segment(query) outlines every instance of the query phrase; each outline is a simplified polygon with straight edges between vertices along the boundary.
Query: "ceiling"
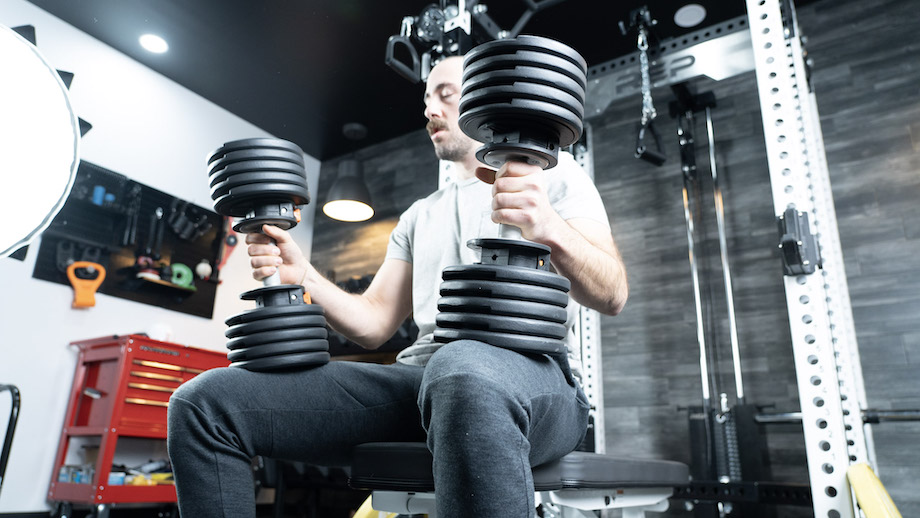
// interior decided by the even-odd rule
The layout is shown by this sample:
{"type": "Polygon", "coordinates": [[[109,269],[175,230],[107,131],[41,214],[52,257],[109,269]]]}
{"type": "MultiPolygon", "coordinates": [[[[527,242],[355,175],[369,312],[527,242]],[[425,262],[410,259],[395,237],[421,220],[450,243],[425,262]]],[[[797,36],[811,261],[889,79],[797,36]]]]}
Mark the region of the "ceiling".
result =
{"type": "MultiPolygon", "coordinates": [[[[218,105],[274,135],[297,143],[309,154],[323,161],[418,129],[424,126],[421,85],[408,82],[383,63],[388,37],[398,33],[403,16],[417,16],[432,0],[34,0],[30,2],[218,105]],[[138,36],[148,32],[161,35],[171,48],[166,54],[152,54],[139,47],[138,36]],[[354,122],[365,125],[368,135],[359,142],[345,138],[342,125],[354,122]]],[[[552,37],[576,48],[591,66],[635,51],[635,38],[622,36],[616,24],[636,8],[647,4],[657,21],[656,34],[664,40],[744,14],[743,0],[566,0],[535,13],[521,33],[552,37]],[[690,2],[704,5],[708,15],[699,27],[684,30],[673,22],[676,9],[690,2]]],[[[501,29],[511,29],[532,0],[481,0],[501,29]]]]}

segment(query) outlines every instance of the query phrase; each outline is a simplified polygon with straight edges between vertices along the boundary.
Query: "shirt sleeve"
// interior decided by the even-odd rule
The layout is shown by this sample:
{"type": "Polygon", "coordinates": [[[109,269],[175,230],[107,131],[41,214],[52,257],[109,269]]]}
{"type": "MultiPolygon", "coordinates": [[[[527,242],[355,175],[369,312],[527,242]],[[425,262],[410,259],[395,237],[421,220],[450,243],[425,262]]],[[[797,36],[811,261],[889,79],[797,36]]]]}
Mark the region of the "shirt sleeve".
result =
{"type": "Polygon", "coordinates": [[[413,239],[418,210],[419,201],[417,201],[410,206],[400,217],[396,226],[391,233],[388,242],[386,255],[386,259],[398,259],[409,263],[413,262],[412,258],[413,250],[413,239]]]}
{"type": "Polygon", "coordinates": [[[570,153],[559,153],[559,164],[553,169],[545,171],[549,198],[554,209],[563,219],[586,218],[599,222],[610,228],[607,212],[597,188],[587,173],[575,160],[570,153]]]}

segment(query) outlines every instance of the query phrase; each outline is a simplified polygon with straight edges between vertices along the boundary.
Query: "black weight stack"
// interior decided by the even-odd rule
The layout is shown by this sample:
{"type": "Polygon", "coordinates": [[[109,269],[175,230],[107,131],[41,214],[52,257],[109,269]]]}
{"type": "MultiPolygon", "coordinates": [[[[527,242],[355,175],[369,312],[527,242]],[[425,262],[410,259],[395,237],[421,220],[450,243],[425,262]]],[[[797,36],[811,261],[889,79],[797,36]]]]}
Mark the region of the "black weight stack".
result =
{"type": "MultiPolygon", "coordinates": [[[[234,230],[241,233],[261,232],[262,224],[274,225],[287,231],[299,222],[299,207],[310,202],[302,150],[297,145],[281,139],[255,138],[228,142],[209,155],[207,162],[211,196],[216,213],[235,219],[234,230]]],[[[256,371],[290,370],[324,364],[329,361],[326,323],[322,307],[309,303],[302,286],[281,284],[277,273],[263,281],[264,286],[241,294],[242,299],[255,301],[256,308],[226,319],[230,366],[256,371]]]]}
{"type": "MultiPolygon", "coordinates": [[[[557,165],[559,148],[572,145],[582,134],[587,65],[577,52],[562,43],[546,38],[522,35],[516,38],[492,41],[475,48],[465,56],[461,90],[459,125],[464,134],[485,144],[477,151],[476,157],[488,166],[499,167],[509,161],[521,161],[547,169],[557,165]]],[[[519,239],[474,239],[467,246],[479,251],[481,262],[471,265],[452,266],[444,270],[436,321],[435,340],[445,343],[461,339],[472,339],[520,352],[557,355],[565,353],[567,291],[571,288],[568,280],[550,271],[550,250],[548,246],[519,239]]],[[[502,236],[514,234],[503,229],[502,236]]]]}

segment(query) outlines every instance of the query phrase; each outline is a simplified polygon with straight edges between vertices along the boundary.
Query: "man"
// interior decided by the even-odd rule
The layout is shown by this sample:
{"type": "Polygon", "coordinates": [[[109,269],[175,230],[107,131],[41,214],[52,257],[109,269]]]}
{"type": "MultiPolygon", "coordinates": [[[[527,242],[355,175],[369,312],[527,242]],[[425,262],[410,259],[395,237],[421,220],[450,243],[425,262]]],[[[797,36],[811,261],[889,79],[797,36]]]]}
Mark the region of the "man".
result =
{"type": "Polygon", "coordinates": [[[400,353],[397,364],[383,366],[343,361],[290,373],[256,373],[238,369],[215,369],[198,376],[175,392],[169,408],[169,448],[183,517],[254,516],[250,458],[259,455],[325,465],[346,464],[354,445],[378,441],[426,441],[432,452],[439,517],[526,518],[534,515],[533,484],[530,467],[563,456],[578,446],[586,430],[588,403],[579,386],[557,361],[545,356],[526,355],[468,340],[436,345],[432,339],[441,271],[445,266],[476,262],[465,241],[479,236],[483,211],[494,221],[519,227],[524,238],[550,246],[553,267],[572,282],[572,298],[611,316],[621,311],[627,296],[626,276],[598,192],[570,156],[549,172],[521,163],[509,163],[496,172],[479,166],[474,154],[479,145],[458,129],[462,59],[454,57],[441,61],[429,74],[424,97],[428,131],[438,157],[456,163],[459,179],[415,204],[404,213],[392,234],[386,258],[367,290],[358,296],[340,290],[311,267],[288,233],[266,225],[263,234],[247,234],[254,278],[261,279],[279,271],[282,283],[302,283],[314,302],[323,306],[329,325],[353,341],[371,350],[384,343],[411,312],[419,327],[419,341],[400,353]]]}

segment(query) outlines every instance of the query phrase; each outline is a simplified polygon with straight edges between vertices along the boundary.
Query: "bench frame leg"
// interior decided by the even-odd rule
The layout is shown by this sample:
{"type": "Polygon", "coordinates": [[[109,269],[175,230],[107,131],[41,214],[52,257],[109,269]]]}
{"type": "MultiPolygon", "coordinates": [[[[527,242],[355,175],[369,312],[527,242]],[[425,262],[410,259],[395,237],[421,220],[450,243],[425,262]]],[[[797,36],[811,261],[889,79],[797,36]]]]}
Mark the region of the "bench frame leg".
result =
{"type": "MultiPolygon", "coordinates": [[[[547,504],[550,508],[562,510],[559,518],[579,518],[593,515],[578,511],[592,511],[619,508],[623,509],[623,518],[644,518],[646,511],[661,512],[666,511],[669,506],[668,498],[673,495],[673,488],[640,488],[597,490],[560,490],[534,493],[536,505],[547,504]]],[[[376,490],[372,494],[372,505],[374,510],[406,514],[427,514],[429,518],[437,518],[435,497],[434,493],[424,493],[376,490]]]]}
{"type": "Polygon", "coordinates": [[[392,491],[383,491],[375,490],[372,494],[372,506],[374,510],[392,512],[403,514],[427,514],[429,518],[437,518],[435,495],[434,493],[424,493],[392,491]]]}
{"type": "MultiPolygon", "coordinates": [[[[666,511],[670,505],[668,499],[673,495],[673,487],[664,488],[638,488],[599,490],[581,490],[575,489],[540,492],[536,493],[536,502],[552,504],[558,507],[589,511],[619,508],[623,509],[623,518],[643,518],[646,511],[661,512],[666,511]]],[[[563,513],[562,517],[567,518],[567,514],[563,513]]]]}

